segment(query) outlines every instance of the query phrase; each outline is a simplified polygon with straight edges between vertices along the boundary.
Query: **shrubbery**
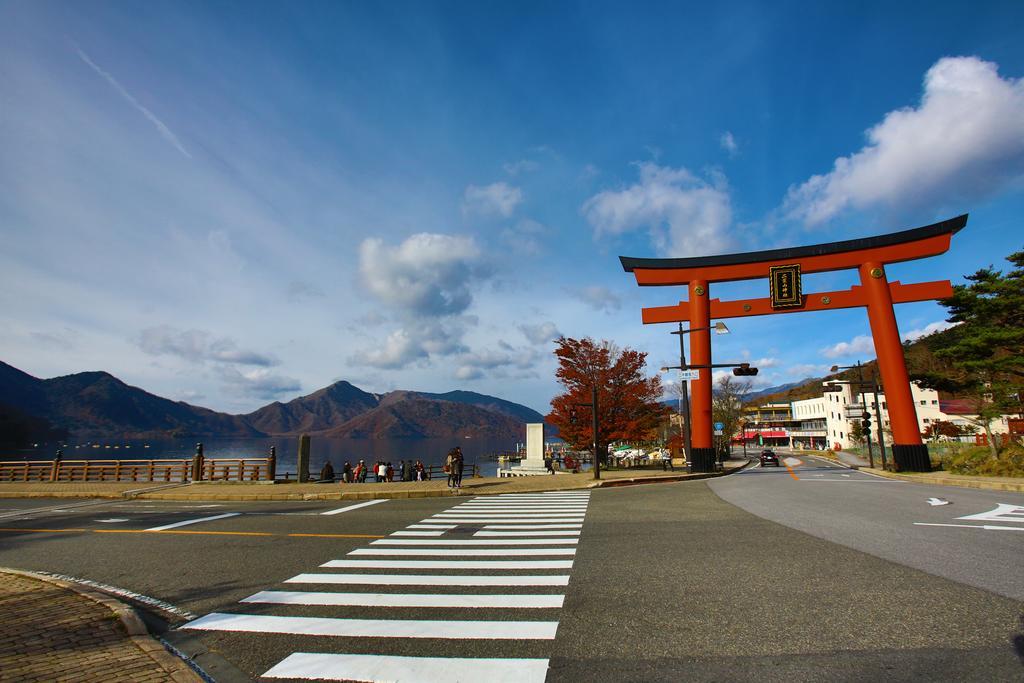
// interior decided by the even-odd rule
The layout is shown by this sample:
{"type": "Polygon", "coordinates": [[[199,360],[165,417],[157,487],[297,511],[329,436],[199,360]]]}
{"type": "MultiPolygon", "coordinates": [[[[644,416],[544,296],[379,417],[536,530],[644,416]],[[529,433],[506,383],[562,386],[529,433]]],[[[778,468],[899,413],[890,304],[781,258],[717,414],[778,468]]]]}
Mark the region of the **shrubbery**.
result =
{"type": "Polygon", "coordinates": [[[993,458],[989,449],[983,446],[967,448],[943,457],[941,461],[942,469],[955,474],[1024,477],[1024,448],[1014,443],[1002,449],[997,458],[993,458]]]}

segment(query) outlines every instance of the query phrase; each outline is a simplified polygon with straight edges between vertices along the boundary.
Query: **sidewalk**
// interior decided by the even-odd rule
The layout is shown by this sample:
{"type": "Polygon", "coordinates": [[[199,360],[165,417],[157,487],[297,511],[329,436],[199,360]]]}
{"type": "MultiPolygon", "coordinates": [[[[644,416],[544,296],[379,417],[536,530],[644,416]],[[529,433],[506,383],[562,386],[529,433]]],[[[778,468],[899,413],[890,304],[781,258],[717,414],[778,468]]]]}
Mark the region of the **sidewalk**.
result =
{"type": "Polygon", "coordinates": [[[952,486],[980,489],[1019,492],[1024,492],[1024,479],[1017,477],[1002,477],[975,475],[965,475],[955,474],[944,471],[896,473],[877,468],[870,468],[867,460],[858,456],[841,451],[830,455],[820,455],[820,457],[840,462],[842,464],[853,467],[862,471],[889,478],[931,485],[952,486]]]}
{"type": "MultiPolygon", "coordinates": [[[[453,496],[453,491],[447,487],[446,479],[441,478],[423,482],[406,482],[347,484],[244,482],[202,482],[184,485],[103,483],[0,483],[0,498],[7,497],[135,497],[153,500],[204,501],[336,500],[355,501],[389,498],[399,499],[453,496]]],[[[591,472],[507,478],[487,477],[464,479],[460,495],[489,495],[587,489],[603,487],[709,478],[729,473],[746,465],[747,460],[731,460],[726,462],[724,472],[689,474],[682,468],[667,471],[637,468],[602,472],[600,480],[595,481],[591,472]]]]}
{"type": "Polygon", "coordinates": [[[24,573],[0,569],[0,681],[101,681],[113,683],[200,683],[202,679],[182,661],[169,653],[150,636],[134,611],[119,602],[95,592],[80,590],[60,581],[38,579],[24,573]]]}

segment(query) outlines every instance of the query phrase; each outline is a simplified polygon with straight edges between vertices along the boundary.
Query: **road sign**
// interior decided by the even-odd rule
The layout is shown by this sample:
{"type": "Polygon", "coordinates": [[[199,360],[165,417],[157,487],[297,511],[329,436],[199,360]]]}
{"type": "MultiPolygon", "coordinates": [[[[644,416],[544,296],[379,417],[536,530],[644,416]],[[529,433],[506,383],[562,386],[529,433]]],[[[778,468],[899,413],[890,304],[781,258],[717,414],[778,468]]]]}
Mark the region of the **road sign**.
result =
{"type": "Polygon", "coordinates": [[[685,380],[699,380],[700,376],[699,374],[699,370],[693,369],[687,370],[681,370],[679,374],[680,379],[685,380]]]}
{"type": "Polygon", "coordinates": [[[714,425],[714,429],[719,432],[721,432],[724,428],[724,423],[720,422],[715,422],[714,425]]]}
{"type": "Polygon", "coordinates": [[[723,430],[719,429],[717,429],[714,431],[714,435],[718,436],[722,436],[723,434],[723,430]]]}

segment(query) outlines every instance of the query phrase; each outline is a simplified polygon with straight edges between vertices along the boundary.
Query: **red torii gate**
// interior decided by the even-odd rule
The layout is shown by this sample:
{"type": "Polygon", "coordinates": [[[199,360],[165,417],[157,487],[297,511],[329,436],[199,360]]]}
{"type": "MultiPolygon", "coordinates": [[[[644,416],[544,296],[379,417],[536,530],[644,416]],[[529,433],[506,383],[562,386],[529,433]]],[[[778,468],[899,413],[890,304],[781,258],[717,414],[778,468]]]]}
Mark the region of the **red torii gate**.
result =
{"type": "MultiPolygon", "coordinates": [[[[885,265],[938,255],[948,251],[952,236],[966,225],[967,214],[932,225],[873,237],[800,247],[704,257],[659,259],[619,257],[625,271],[633,273],[639,286],[688,286],[689,299],[672,306],[642,308],[642,323],[688,322],[695,331],[691,335],[691,365],[708,367],[711,363],[710,319],[861,307],[866,307],[889,411],[893,439],[892,452],[897,469],[909,471],[930,471],[927,448],[921,440],[893,304],[948,298],[953,292],[949,280],[910,284],[886,281],[885,265]],[[855,269],[859,271],[861,283],[843,291],[802,294],[800,274],[855,269]],[[709,283],[770,278],[771,297],[732,301],[710,299],[709,283]]],[[[713,471],[715,463],[712,435],[712,384],[710,370],[702,369],[691,385],[691,455],[693,471],[713,471]]]]}

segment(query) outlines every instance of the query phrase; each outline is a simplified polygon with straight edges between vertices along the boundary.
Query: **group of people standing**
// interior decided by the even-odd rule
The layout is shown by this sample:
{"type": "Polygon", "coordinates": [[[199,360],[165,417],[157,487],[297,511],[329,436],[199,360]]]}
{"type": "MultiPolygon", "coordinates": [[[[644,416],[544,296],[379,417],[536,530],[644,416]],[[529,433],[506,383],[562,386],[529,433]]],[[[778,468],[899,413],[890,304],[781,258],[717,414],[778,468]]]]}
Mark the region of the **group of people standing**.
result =
{"type": "Polygon", "coordinates": [[[457,489],[461,487],[464,465],[464,458],[460,447],[456,446],[447,454],[445,462],[444,469],[448,476],[448,488],[457,489]]]}
{"type": "MultiPolygon", "coordinates": [[[[369,466],[363,460],[359,460],[354,469],[347,460],[344,465],[340,479],[341,483],[366,483],[368,476],[373,476],[372,481],[379,483],[391,482],[395,480],[396,472],[400,481],[424,481],[429,479],[429,470],[423,465],[422,460],[401,460],[397,469],[389,462],[378,462],[369,466]]],[[[331,462],[327,460],[320,473],[320,481],[337,481],[331,462]]]]}

